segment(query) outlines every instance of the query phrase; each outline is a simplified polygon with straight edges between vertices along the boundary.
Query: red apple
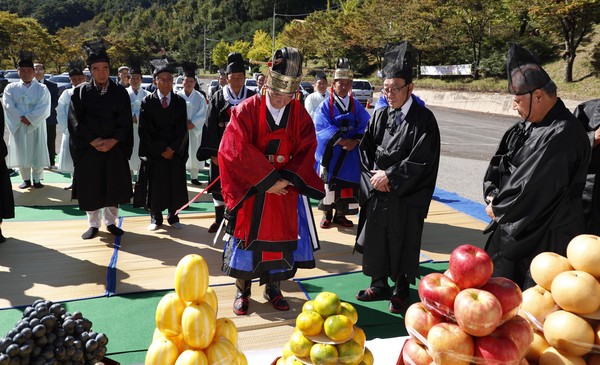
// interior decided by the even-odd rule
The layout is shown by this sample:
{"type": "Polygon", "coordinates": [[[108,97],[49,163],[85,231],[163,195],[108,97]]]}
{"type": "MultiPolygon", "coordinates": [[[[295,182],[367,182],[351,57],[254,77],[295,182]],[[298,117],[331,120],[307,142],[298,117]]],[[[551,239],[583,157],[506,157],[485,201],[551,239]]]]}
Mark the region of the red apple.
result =
{"type": "Polygon", "coordinates": [[[470,359],[474,353],[474,343],[473,338],[457,325],[452,323],[440,323],[431,328],[428,335],[429,350],[436,364],[453,365],[467,365],[471,363],[470,359]]]}
{"type": "Polygon", "coordinates": [[[452,251],[449,261],[449,269],[456,284],[462,288],[478,288],[485,284],[491,278],[493,271],[493,264],[489,255],[483,250],[477,247],[470,245],[461,245],[452,251]]]}
{"type": "Polygon", "coordinates": [[[419,344],[413,339],[408,339],[405,343],[402,352],[402,357],[404,364],[417,365],[429,365],[434,364],[433,360],[431,356],[427,351],[425,347],[419,344]]]}
{"type": "Polygon", "coordinates": [[[496,297],[491,293],[481,289],[469,288],[462,291],[456,296],[454,304],[454,315],[457,323],[467,333],[474,336],[486,336],[493,332],[499,324],[502,316],[502,308],[500,303],[496,297]]]}
{"type": "Polygon", "coordinates": [[[519,286],[511,280],[503,277],[493,277],[488,280],[488,282],[480,288],[491,293],[499,300],[502,307],[502,317],[501,322],[505,322],[516,315],[522,303],[522,292],[519,286]]]}
{"type": "Polygon", "coordinates": [[[405,320],[405,326],[411,337],[421,344],[426,340],[429,330],[436,324],[444,322],[444,318],[429,310],[422,302],[417,302],[408,307],[404,316],[405,320]]]}
{"type": "Polygon", "coordinates": [[[506,337],[512,339],[519,349],[520,357],[524,357],[527,353],[533,341],[534,336],[533,334],[533,330],[529,322],[524,318],[517,315],[497,328],[491,335],[501,337],[506,337]]]}
{"type": "Polygon", "coordinates": [[[475,340],[475,349],[474,353],[476,358],[477,357],[484,359],[486,363],[508,365],[519,365],[521,358],[517,346],[510,338],[502,337],[495,337],[493,334],[485,337],[477,337],[475,340]]]}
{"type": "Polygon", "coordinates": [[[460,289],[456,283],[451,279],[440,273],[430,273],[421,279],[418,288],[419,297],[426,307],[435,313],[450,318],[452,315],[454,300],[460,289]]]}

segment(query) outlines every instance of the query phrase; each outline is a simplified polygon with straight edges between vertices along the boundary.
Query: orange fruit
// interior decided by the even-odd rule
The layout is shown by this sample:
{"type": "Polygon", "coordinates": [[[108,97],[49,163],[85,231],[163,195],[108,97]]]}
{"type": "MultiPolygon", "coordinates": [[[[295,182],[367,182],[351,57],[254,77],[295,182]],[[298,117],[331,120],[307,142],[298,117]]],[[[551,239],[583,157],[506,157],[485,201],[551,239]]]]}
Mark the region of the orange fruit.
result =
{"type": "Polygon", "coordinates": [[[301,332],[296,332],[292,334],[292,335],[289,341],[290,345],[290,349],[293,354],[297,357],[304,358],[310,356],[310,350],[314,343],[310,340],[305,337],[301,332]]]}
{"type": "Polygon", "coordinates": [[[325,321],[323,326],[325,334],[332,340],[338,342],[342,342],[346,341],[352,337],[353,331],[353,324],[351,320],[347,317],[343,315],[333,315],[328,317],[325,321]]]}
{"type": "Polygon", "coordinates": [[[302,312],[297,316],[296,323],[296,327],[306,336],[316,336],[321,333],[323,329],[323,325],[324,321],[320,314],[314,311],[305,311],[307,312],[302,312]]]}
{"type": "Polygon", "coordinates": [[[347,302],[341,302],[341,309],[339,314],[345,315],[346,316],[351,319],[352,323],[356,324],[358,320],[358,314],[356,310],[353,305],[347,302]]]}
{"type": "Polygon", "coordinates": [[[369,349],[365,347],[364,350],[364,354],[363,359],[361,363],[358,364],[360,365],[373,365],[374,363],[374,358],[372,353],[369,349]]]}
{"type": "Polygon", "coordinates": [[[310,351],[310,358],[314,365],[338,365],[338,351],[335,345],[316,343],[318,344],[313,345],[310,351]]]}
{"type": "Polygon", "coordinates": [[[315,311],[314,306],[314,302],[313,300],[309,300],[305,302],[302,307],[302,311],[315,311]]]}
{"type": "Polygon", "coordinates": [[[358,326],[354,326],[354,332],[352,338],[352,340],[356,341],[358,343],[364,348],[366,341],[366,335],[364,331],[359,327],[358,326]]]}
{"type": "Polygon", "coordinates": [[[339,298],[335,293],[327,292],[320,292],[317,296],[313,301],[313,307],[324,319],[332,315],[335,315],[339,313],[341,308],[341,302],[339,298]]]}
{"type": "Polygon", "coordinates": [[[344,365],[358,365],[362,361],[364,353],[363,348],[360,344],[353,340],[350,340],[343,343],[336,345],[338,352],[338,358],[339,364],[344,365]]]}

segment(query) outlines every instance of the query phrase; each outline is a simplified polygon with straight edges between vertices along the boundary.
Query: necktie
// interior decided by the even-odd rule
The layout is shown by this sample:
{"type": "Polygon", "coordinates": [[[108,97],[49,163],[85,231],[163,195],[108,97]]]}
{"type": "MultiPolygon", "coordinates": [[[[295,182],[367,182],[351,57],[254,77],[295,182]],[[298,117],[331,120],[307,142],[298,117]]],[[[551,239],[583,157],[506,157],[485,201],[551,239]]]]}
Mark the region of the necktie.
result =
{"type": "Polygon", "coordinates": [[[397,109],[395,119],[395,123],[396,127],[400,126],[404,119],[404,115],[402,111],[397,109]]]}
{"type": "Polygon", "coordinates": [[[168,107],[167,97],[165,95],[162,99],[162,108],[164,109],[168,107]]]}

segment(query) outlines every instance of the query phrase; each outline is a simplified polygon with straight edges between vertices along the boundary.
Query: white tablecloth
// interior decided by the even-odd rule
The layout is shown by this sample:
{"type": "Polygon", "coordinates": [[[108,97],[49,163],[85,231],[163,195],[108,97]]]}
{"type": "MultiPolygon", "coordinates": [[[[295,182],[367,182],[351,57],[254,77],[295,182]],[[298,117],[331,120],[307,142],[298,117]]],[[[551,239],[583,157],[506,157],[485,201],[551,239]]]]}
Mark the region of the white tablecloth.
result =
{"type": "MultiPolygon", "coordinates": [[[[395,365],[400,353],[400,351],[405,341],[410,337],[395,337],[397,338],[379,339],[379,338],[367,341],[365,346],[370,349],[374,356],[375,361],[374,365],[395,365]]],[[[276,349],[254,350],[244,352],[247,358],[249,365],[270,365],[275,358],[281,356],[282,352],[281,347],[276,349]]]]}

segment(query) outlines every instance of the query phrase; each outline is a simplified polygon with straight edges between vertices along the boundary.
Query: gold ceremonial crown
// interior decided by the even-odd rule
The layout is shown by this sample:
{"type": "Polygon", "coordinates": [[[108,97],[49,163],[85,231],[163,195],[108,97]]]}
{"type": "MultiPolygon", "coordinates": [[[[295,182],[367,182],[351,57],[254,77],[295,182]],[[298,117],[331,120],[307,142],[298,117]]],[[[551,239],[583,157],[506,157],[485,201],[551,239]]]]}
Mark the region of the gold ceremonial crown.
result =
{"type": "Polygon", "coordinates": [[[334,72],[334,76],[333,78],[334,80],[343,79],[347,79],[352,80],[353,78],[353,74],[352,70],[348,69],[337,68],[334,72]]]}
{"type": "Polygon", "coordinates": [[[301,75],[296,77],[284,75],[272,70],[273,69],[269,68],[266,77],[265,83],[269,88],[278,92],[291,94],[296,93],[299,87],[302,77],[301,75]]]}

